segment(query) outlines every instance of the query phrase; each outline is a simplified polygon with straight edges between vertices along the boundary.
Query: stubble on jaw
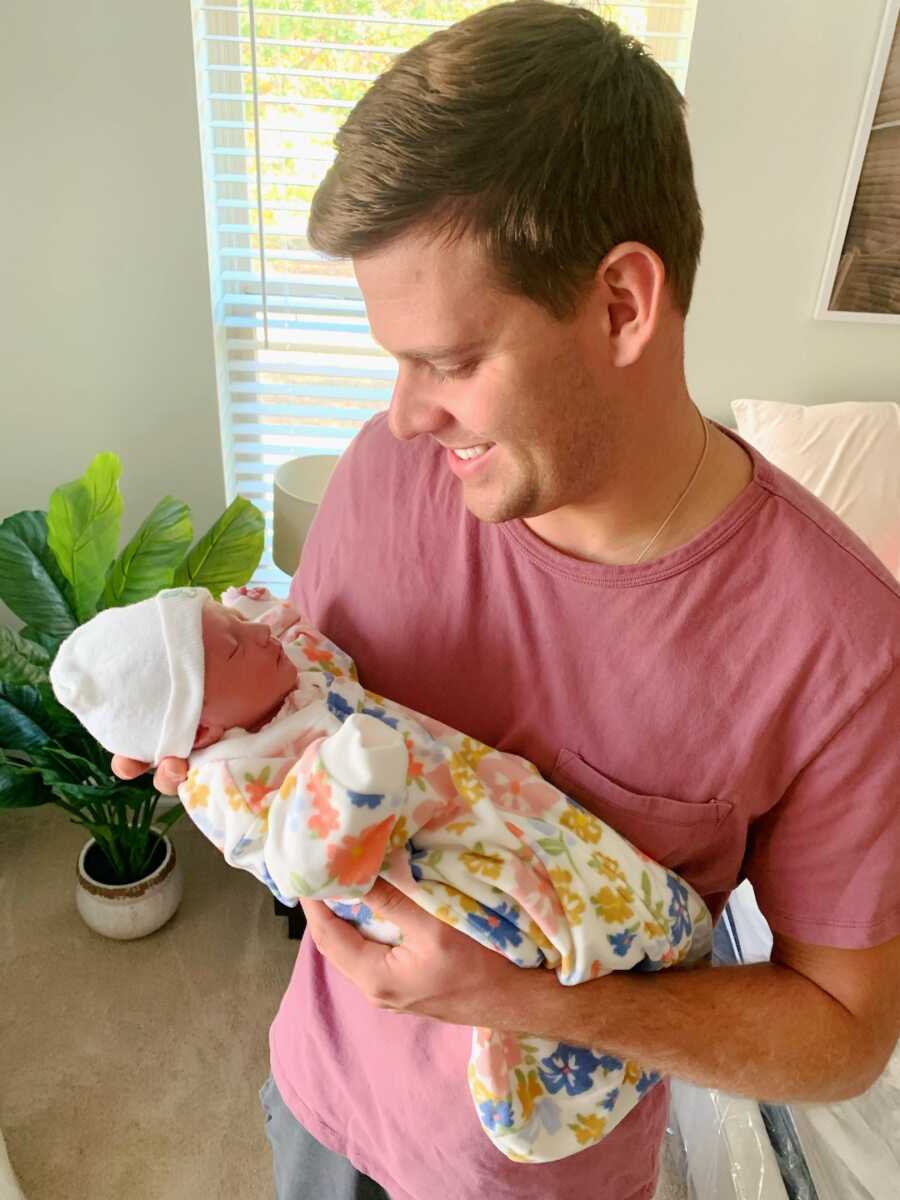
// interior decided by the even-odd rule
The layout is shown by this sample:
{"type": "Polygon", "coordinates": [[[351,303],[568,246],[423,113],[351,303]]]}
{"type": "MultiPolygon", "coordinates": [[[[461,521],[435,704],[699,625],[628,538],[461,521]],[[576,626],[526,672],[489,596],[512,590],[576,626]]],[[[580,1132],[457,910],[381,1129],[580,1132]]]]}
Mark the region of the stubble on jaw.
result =
{"type": "Polygon", "coordinates": [[[597,395],[596,384],[582,363],[562,352],[548,362],[544,371],[546,408],[530,413],[508,441],[500,434],[497,443],[497,461],[487,465],[485,479],[462,485],[466,505],[477,519],[494,524],[517,519],[541,517],[567,505],[582,502],[610,482],[611,464],[615,462],[619,433],[616,412],[597,395]]]}

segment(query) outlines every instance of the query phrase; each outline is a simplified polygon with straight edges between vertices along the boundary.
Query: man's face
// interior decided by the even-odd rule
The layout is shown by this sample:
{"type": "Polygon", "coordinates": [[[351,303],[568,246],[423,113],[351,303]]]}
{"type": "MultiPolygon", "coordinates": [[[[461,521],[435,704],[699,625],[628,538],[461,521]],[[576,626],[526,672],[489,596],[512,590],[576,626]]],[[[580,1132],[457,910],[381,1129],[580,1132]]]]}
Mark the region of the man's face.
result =
{"type": "Polygon", "coordinates": [[[405,440],[425,433],[447,448],[444,467],[460,479],[466,505],[476,518],[492,523],[537,516],[591,498],[602,483],[615,426],[614,406],[603,402],[604,345],[590,301],[573,321],[560,322],[531,300],[498,291],[486,262],[468,236],[450,246],[409,234],[386,249],[353,261],[375,339],[398,360],[399,371],[390,406],[389,425],[394,435],[405,440]],[[488,447],[465,461],[454,454],[455,448],[488,447]]]}
{"type": "Polygon", "coordinates": [[[222,605],[207,603],[203,608],[201,617],[204,648],[204,701],[200,719],[203,726],[224,729],[237,727],[251,729],[271,713],[297,684],[297,670],[266,623],[247,621],[237,612],[222,605]]]}

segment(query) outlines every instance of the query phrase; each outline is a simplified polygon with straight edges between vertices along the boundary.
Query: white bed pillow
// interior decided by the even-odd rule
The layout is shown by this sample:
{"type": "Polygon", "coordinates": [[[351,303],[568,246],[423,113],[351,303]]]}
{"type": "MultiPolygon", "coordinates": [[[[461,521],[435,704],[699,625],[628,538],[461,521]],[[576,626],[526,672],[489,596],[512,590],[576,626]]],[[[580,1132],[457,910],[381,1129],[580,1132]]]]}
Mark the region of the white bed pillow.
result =
{"type": "Polygon", "coordinates": [[[742,398],[730,403],[739,435],[761,452],[770,461],[808,489],[841,518],[887,566],[900,580],[900,404],[889,402],[846,402],[806,405],[742,398]]]}

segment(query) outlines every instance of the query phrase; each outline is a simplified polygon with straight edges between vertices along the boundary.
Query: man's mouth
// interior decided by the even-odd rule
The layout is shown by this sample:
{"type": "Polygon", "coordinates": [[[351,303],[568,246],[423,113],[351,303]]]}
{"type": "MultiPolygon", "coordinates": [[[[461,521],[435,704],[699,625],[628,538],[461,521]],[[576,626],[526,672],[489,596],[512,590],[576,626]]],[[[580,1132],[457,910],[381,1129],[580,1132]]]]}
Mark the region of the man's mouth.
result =
{"type": "Polygon", "coordinates": [[[453,453],[459,458],[463,460],[469,460],[479,457],[488,451],[492,445],[488,443],[484,443],[468,447],[453,449],[453,453]]]}

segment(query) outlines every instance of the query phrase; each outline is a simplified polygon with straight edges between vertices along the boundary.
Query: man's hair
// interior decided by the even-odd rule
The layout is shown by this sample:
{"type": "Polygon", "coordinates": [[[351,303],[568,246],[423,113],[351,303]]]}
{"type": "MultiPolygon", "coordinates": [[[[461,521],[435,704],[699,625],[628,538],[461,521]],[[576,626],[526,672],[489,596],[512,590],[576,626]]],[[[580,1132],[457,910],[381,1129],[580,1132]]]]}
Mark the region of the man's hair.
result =
{"type": "Polygon", "coordinates": [[[687,316],[704,231],[684,118],[684,100],[672,79],[640,42],[585,9],[539,0],[521,0],[484,9],[406,51],[369,89],[334,138],[338,156],[314,195],[308,229],[310,245],[328,255],[344,258],[375,252],[418,226],[450,240],[471,233],[484,250],[500,288],[531,298],[559,319],[570,318],[604,255],[621,242],[637,241],[655,250],[664,264],[673,304],[687,316]]]}

